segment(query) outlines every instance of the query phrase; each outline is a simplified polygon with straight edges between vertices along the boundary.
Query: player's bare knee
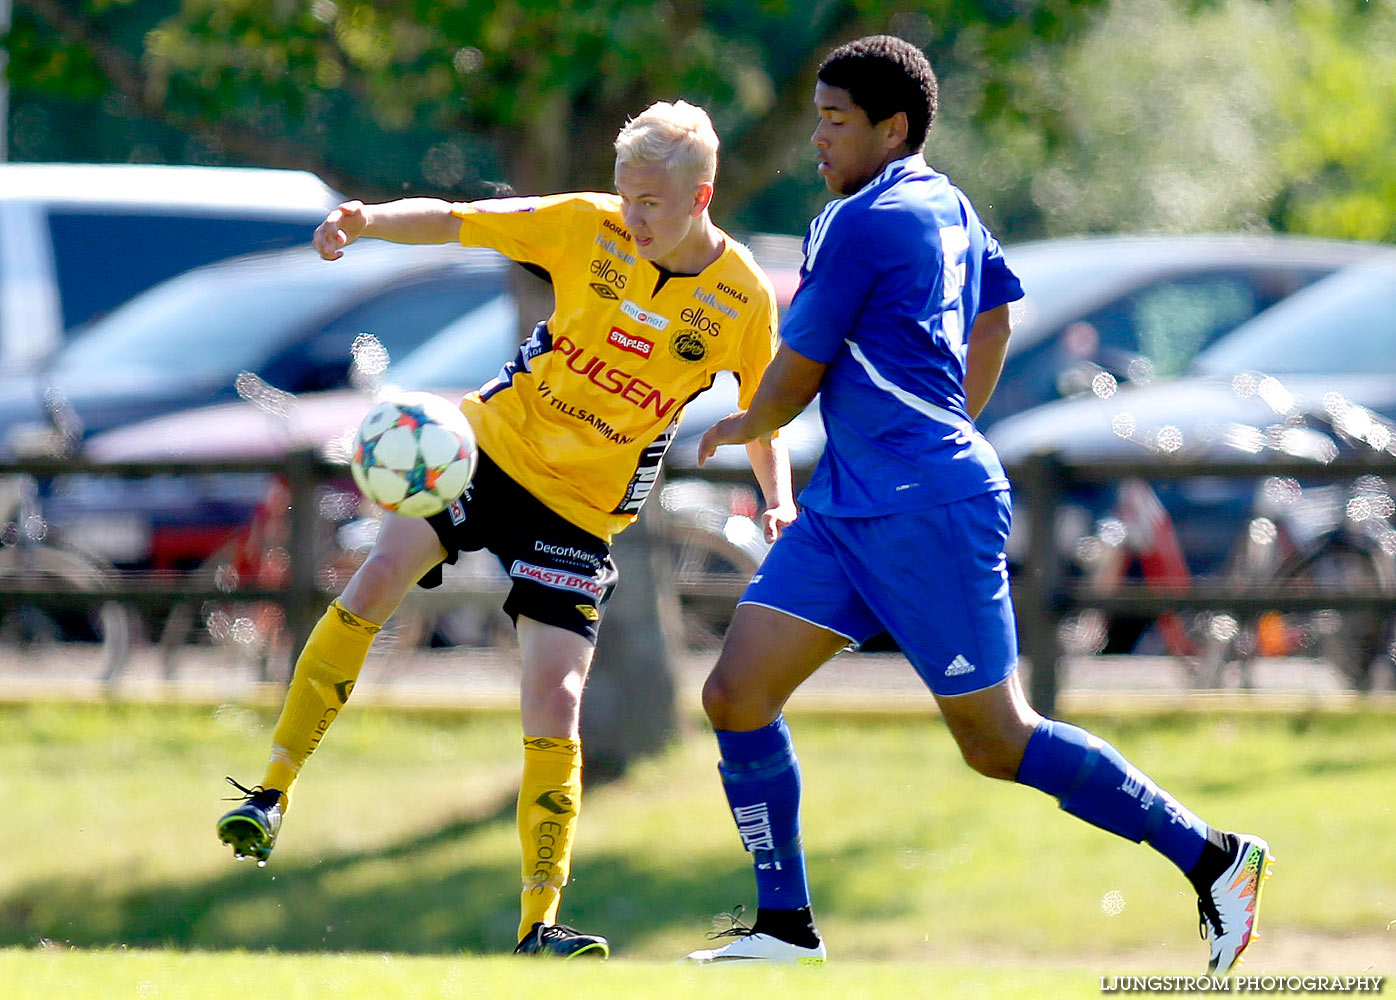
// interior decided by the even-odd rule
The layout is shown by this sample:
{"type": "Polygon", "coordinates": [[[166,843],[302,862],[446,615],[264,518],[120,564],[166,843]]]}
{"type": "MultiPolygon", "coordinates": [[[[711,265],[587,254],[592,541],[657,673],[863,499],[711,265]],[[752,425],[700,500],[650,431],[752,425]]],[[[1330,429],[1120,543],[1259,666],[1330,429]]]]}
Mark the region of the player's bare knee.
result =
{"type": "Polygon", "coordinates": [[[580,709],[581,697],[580,687],[574,688],[564,684],[548,683],[537,683],[528,690],[523,695],[538,712],[553,718],[571,718],[577,715],[580,709]]]}
{"type": "Polygon", "coordinates": [[[985,776],[1002,780],[1013,780],[1016,776],[1022,757],[1022,748],[1013,741],[1003,739],[991,734],[978,733],[956,737],[965,763],[977,772],[985,776]]]}
{"type": "Polygon", "coordinates": [[[729,728],[726,723],[731,711],[731,691],[716,673],[711,673],[705,681],[701,694],[702,705],[709,720],[716,730],[729,728]]]}
{"type": "Polygon", "coordinates": [[[414,581],[408,579],[409,571],[391,554],[375,550],[357,570],[341,598],[341,603],[350,610],[380,624],[402,599],[406,591],[414,581]],[[382,611],[386,606],[387,614],[382,611]]]}
{"type": "Polygon", "coordinates": [[[721,672],[714,671],[705,682],[702,694],[702,702],[709,721],[715,729],[745,731],[761,728],[775,720],[781,709],[781,702],[773,699],[767,691],[750,683],[731,684],[721,672]]]}

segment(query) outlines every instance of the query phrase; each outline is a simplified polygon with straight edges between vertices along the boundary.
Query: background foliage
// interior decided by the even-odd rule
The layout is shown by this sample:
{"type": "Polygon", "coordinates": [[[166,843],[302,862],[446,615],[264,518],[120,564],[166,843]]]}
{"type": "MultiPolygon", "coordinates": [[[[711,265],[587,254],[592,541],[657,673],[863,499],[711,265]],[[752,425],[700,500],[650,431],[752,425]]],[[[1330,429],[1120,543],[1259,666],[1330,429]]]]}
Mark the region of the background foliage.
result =
{"type": "Polygon", "coordinates": [[[609,186],[610,140],[622,120],[655,99],[681,97],[708,106],[726,143],[718,215],[727,224],[750,230],[799,232],[826,197],[806,156],[813,71],[830,45],[869,31],[892,31],[926,48],[942,80],[942,114],[927,155],[962,185],[1006,239],[1105,231],[1279,230],[1396,241],[1396,5],[1355,0],[829,0],[564,0],[389,0],[24,0],[8,39],[12,88],[11,147],[14,159],[240,163],[308,167],[349,193],[374,198],[417,192],[476,198],[505,190],[540,191],[609,186]]]}

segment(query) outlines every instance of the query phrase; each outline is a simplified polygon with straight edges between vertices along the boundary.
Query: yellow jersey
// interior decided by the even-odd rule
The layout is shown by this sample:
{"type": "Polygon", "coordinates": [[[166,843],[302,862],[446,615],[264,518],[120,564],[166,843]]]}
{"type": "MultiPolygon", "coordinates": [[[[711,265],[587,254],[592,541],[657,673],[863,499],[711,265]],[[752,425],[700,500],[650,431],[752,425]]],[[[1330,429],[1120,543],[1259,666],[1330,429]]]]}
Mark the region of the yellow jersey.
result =
{"type": "Polygon", "coordinates": [[[500,375],[461,402],[482,449],[512,478],[566,520],[606,541],[634,520],[657,479],[661,461],[675,435],[684,405],[712,384],[717,372],[732,371],[740,381],[739,405],[747,407],[777,345],[777,306],[771,283],[747,249],[725,233],[722,255],[696,276],[669,274],[641,257],[621,220],[619,196],[596,193],[496,199],[454,205],[463,245],[490,247],[517,261],[542,267],[550,275],[556,304],[551,318],[538,325],[500,375]]]}

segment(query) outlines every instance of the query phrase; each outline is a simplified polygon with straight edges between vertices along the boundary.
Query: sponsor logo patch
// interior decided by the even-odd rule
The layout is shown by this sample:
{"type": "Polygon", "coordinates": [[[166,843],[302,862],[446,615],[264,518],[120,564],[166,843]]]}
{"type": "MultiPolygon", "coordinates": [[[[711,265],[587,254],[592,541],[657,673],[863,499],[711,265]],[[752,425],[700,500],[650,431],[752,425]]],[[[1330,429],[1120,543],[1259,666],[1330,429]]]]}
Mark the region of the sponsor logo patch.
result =
{"type": "Polygon", "coordinates": [[[572,572],[546,568],[515,560],[508,573],[512,577],[528,580],[551,588],[571,591],[585,594],[599,600],[604,598],[606,587],[593,578],[572,572]]]}
{"type": "MultiPolygon", "coordinates": [[[[606,392],[618,395],[638,408],[651,410],[659,417],[666,417],[677,405],[676,397],[666,396],[656,387],[610,364],[599,356],[589,354],[565,336],[560,336],[553,350],[563,358],[568,370],[587,379],[606,392]]],[[[553,397],[553,387],[541,382],[538,392],[553,405],[566,411],[570,405],[553,397]]],[[[586,419],[586,414],[574,414],[580,419],[586,419]]]]}
{"type": "Polygon", "coordinates": [[[534,541],[533,551],[546,554],[567,562],[579,562],[594,568],[600,568],[602,560],[594,553],[572,546],[554,544],[539,540],[534,541]]]}
{"type": "Polygon", "coordinates": [[[457,526],[461,525],[466,519],[466,513],[463,505],[459,499],[450,502],[447,508],[452,525],[457,526]]]}
{"type": "Polygon", "coordinates": [[[590,273],[607,283],[623,290],[628,282],[628,276],[622,273],[611,261],[604,258],[594,258],[589,266],[590,273]]]}
{"type": "MultiPolygon", "coordinates": [[[[692,297],[729,318],[737,319],[738,313],[735,308],[723,302],[719,301],[715,295],[700,286],[693,293],[692,297]]],[[[727,287],[719,283],[718,287],[723,288],[727,287]]]]}
{"type": "Polygon", "coordinates": [[[664,330],[671,321],[667,318],[643,309],[631,300],[625,298],[620,307],[622,313],[640,323],[660,331],[664,330]]]}
{"type": "Polygon", "coordinates": [[[948,677],[958,676],[974,672],[975,668],[963,655],[957,655],[945,669],[944,674],[948,677]]]}
{"type": "Polygon", "coordinates": [[[696,363],[703,361],[707,354],[707,347],[704,338],[697,330],[689,329],[683,329],[676,332],[670,343],[670,349],[673,356],[685,362],[696,363]]]}
{"type": "Polygon", "coordinates": [[[680,312],[680,322],[691,326],[705,334],[715,337],[721,333],[721,322],[713,318],[701,307],[687,307],[680,312]]]}
{"type": "Polygon", "coordinates": [[[631,234],[626,229],[609,219],[603,217],[602,222],[603,226],[615,233],[623,239],[629,241],[632,239],[631,234]]]}
{"type": "Polygon", "coordinates": [[[584,619],[593,622],[599,621],[600,617],[600,613],[599,609],[592,605],[586,604],[579,604],[575,606],[584,619]]]}
{"type": "Polygon", "coordinates": [[[624,351],[636,354],[647,359],[651,356],[654,347],[653,342],[642,337],[630,334],[614,326],[608,336],[608,343],[624,351]]]}
{"type": "Polygon", "coordinates": [[[620,260],[624,263],[633,266],[638,262],[635,256],[625,251],[614,240],[598,233],[595,238],[595,244],[608,253],[620,260]]]}
{"type": "Polygon", "coordinates": [[[739,290],[719,281],[717,285],[718,290],[736,299],[743,304],[748,304],[748,297],[739,290]]]}
{"type": "Polygon", "coordinates": [[[546,791],[535,800],[536,804],[541,805],[552,813],[560,815],[565,814],[573,810],[574,806],[572,799],[564,792],[557,789],[551,789],[546,791]]]}

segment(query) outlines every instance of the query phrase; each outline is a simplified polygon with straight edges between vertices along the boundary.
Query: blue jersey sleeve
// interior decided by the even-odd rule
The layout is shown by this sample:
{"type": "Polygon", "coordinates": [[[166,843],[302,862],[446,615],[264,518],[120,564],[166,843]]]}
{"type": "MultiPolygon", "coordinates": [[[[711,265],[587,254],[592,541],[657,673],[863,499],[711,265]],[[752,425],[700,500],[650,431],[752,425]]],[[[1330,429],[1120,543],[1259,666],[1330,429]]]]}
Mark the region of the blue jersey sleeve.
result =
{"type": "Polygon", "coordinates": [[[998,240],[985,228],[985,247],[982,260],[980,300],[978,312],[982,313],[1022,298],[1024,293],[1019,279],[1008,267],[998,240]]]}
{"type": "Polygon", "coordinates": [[[814,221],[806,240],[806,260],[800,285],[781,324],[781,337],[795,351],[813,361],[829,364],[837,358],[861,311],[873,286],[875,275],[871,260],[863,250],[856,226],[839,224],[844,221],[836,212],[826,217],[822,215],[814,221]]]}

